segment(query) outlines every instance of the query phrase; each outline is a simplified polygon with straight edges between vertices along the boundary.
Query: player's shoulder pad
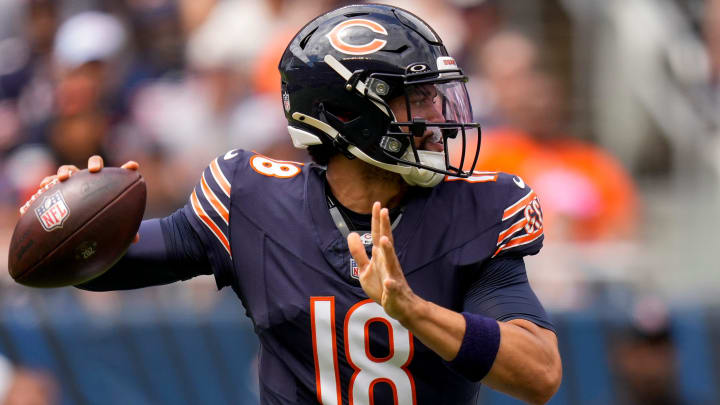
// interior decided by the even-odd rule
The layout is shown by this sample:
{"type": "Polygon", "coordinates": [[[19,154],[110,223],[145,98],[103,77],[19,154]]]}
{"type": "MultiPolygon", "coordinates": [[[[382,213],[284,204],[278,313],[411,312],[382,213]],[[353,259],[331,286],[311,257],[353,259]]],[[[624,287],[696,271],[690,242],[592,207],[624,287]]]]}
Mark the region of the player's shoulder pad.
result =
{"type": "MultiPolygon", "coordinates": [[[[193,209],[194,213],[213,229],[225,229],[229,223],[231,200],[231,195],[250,195],[255,194],[259,191],[268,191],[269,181],[287,181],[296,177],[302,173],[303,163],[274,159],[255,152],[238,149],[233,149],[213,159],[204,171],[190,198],[190,205],[193,209]]],[[[271,190],[287,191],[287,187],[272,187],[271,190]]],[[[218,234],[223,232],[213,232],[218,234]]]]}
{"type": "Polygon", "coordinates": [[[202,173],[190,197],[186,207],[189,215],[211,238],[216,240],[229,257],[231,255],[229,237],[230,203],[233,180],[238,164],[244,161],[242,157],[249,152],[237,149],[228,152],[213,159],[202,173]]]}
{"type": "Polygon", "coordinates": [[[483,207],[490,208],[498,208],[505,205],[506,202],[515,199],[517,196],[524,195],[531,189],[520,177],[501,172],[490,172],[474,171],[472,176],[466,178],[450,177],[446,177],[442,187],[443,194],[448,194],[457,199],[465,201],[472,200],[478,200],[483,207]]]}
{"type": "Polygon", "coordinates": [[[243,163],[247,161],[248,157],[251,153],[240,149],[235,149],[218,156],[210,162],[203,172],[194,192],[199,197],[205,197],[210,206],[220,208],[222,216],[226,216],[227,208],[229,206],[233,183],[233,179],[236,172],[243,163]],[[223,207],[218,207],[219,203],[223,207]]]}
{"type": "Polygon", "coordinates": [[[493,257],[503,254],[531,255],[539,252],[544,238],[543,216],[539,198],[534,190],[519,176],[505,173],[498,173],[494,198],[496,204],[498,221],[497,226],[498,237],[496,250],[493,257]]]}
{"type": "Polygon", "coordinates": [[[518,176],[501,172],[487,172],[475,171],[472,176],[466,178],[446,177],[443,186],[443,194],[448,194],[458,199],[465,201],[478,199],[483,206],[494,208],[507,208],[507,203],[511,201],[516,201],[521,197],[525,196],[532,191],[531,187],[525,183],[523,179],[518,176]]]}

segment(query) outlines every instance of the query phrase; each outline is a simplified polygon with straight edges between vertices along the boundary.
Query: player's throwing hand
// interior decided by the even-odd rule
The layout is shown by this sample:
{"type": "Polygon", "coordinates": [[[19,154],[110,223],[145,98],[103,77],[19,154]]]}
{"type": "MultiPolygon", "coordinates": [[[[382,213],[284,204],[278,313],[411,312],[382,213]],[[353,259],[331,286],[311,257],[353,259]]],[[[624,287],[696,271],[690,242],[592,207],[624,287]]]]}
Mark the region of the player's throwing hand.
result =
{"type": "MultiPolygon", "coordinates": [[[[75,172],[80,171],[80,169],[73,165],[63,165],[58,168],[57,174],[45,177],[40,183],[40,187],[42,187],[56,179],[59,181],[65,181],[75,172]]],[[[92,173],[99,172],[104,166],[104,162],[101,156],[93,155],[88,160],[88,171],[92,173]]],[[[138,170],[139,164],[134,161],[128,161],[120,167],[130,170],[138,170]]]]}
{"type": "MultiPolygon", "coordinates": [[[[73,165],[61,165],[55,175],[47,176],[42,180],[39,187],[41,188],[56,180],[61,182],[69,179],[74,172],[80,171],[80,169],[73,165]]],[[[88,172],[95,173],[101,171],[104,166],[104,162],[101,156],[97,155],[93,155],[88,160],[88,172]]],[[[135,171],[139,169],[139,164],[134,161],[129,161],[121,166],[122,168],[135,171]]],[[[21,216],[25,214],[26,206],[20,207],[20,214],[21,216]]],[[[139,234],[136,234],[133,243],[139,242],[139,234]]]]}
{"type": "Polygon", "coordinates": [[[354,232],[347,236],[349,249],[359,268],[359,280],[363,289],[368,296],[383,307],[387,314],[403,323],[408,319],[414,307],[414,303],[418,298],[409,287],[394,249],[394,245],[388,208],[381,208],[380,202],[374,202],[372,210],[371,233],[373,242],[372,253],[372,259],[368,257],[358,234],[354,232]]]}

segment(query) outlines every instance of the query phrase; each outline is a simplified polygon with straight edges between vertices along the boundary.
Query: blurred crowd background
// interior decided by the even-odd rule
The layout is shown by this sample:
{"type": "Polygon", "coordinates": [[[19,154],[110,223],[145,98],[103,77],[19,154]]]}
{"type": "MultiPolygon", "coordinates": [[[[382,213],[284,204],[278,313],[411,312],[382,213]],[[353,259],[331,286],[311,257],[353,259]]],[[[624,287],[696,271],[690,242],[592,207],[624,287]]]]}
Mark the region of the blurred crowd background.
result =
{"type": "MultiPolygon", "coordinates": [[[[715,308],[720,300],[720,269],[716,228],[720,223],[720,0],[409,0],[392,2],[417,14],[435,28],[470,79],[468,85],[476,117],[483,127],[480,170],[517,173],[538,192],[543,208],[547,243],[539,256],[527,259],[529,277],[542,302],[558,320],[567,376],[555,403],[680,404],[720,403],[716,359],[720,359],[720,325],[715,308]]],[[[209,160],[233,148],[251,149],[278,159],[308,161],[304,151],[292,149],[281,105],[278,60],[289,40],[311,18],[346,2],[334,0],[0,0],[0,351],[9,361],[0,360],[0,404],[96,403],[72,369],[72,332],[80,326],[114,336],[118,324],[134,330],[147,312],[160,311],[164,321],[184,323],[223,313],[247,329],[239,301],[216,291],[211,277],[140,291],[97,294],[72,289],[36,291],[15,284],[6,273],[8,246],[20,206],[34,193],[40,181],[63,163],[85,167],[88,156],[99,153],[113,167],[135,159],[148,185],[147,218],[167,215],[183,205],[209,160]],[[45,339],[49,357],[22,355],[34,332],[45,339]]],[[[139,395],[132,401],[108,400],[101,403],[165,403],[139,395]]],[[[252,381],[252,360],[246,361],[244,377],[252,381]]],[[[87,332],[84,343],[98,342],[98,335],[87,332]]],[[[507,403],[505,399],[485,397],[487,403],[507,403]]],[[[253,402],[251,381],[245,394],[253,402]]]]}

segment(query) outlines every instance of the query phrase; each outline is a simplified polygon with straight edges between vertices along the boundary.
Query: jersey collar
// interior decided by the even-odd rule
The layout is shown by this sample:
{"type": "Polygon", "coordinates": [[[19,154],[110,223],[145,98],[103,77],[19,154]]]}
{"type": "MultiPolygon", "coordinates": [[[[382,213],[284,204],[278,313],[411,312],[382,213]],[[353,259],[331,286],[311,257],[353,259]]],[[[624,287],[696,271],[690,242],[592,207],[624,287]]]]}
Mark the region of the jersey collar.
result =
{"type": "MultiPolygon", "coordinates": [[[[328,261],[336,268],[345,268],[349,255],[346,238],[338,229],[328,208],[326,197],[326,185],[323,179],[325,168],[311,163],[306,182],[304,201],[306,213],[310,216],[313,224],[313,236],[328,261]]],[[[396,247],[396,251],[401,262],[405,252],[405,248],[413,237],[419,237],[418,232],[429,197],[432,193],[432,189],[413,187],[410,191],[405,209],[401,219],[397,224],[393,232],[396,247]]]]}

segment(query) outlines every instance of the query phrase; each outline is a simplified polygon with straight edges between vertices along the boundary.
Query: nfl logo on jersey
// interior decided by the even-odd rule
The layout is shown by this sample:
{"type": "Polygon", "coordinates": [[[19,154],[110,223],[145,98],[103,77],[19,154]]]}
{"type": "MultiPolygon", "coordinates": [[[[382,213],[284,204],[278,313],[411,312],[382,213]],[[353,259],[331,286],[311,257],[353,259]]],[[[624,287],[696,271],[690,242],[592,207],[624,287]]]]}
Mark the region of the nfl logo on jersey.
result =
{"type": "Polygon", "coordinates": [[[357,264],[355,260],[351,257],[350,260],[350,273],[351,277],[355,279],[359,279],[359,269],[357,264]]]}
{"type": "Polygon", "coordinates": [[[69,216],[69,209],[60,191],[58,191],[45,198],[39,207],[35,208],[35,213],[45,231],[51,231],[62,226],[64,222],[69,216]]]}
{"type": "MultiPolygon", "coordinates": [[[[361,235],[360,239],[364,246],[369,257],[370,255],[371,257],[372,237],[371,233],[367,232],[361,235]]],[[[355,279],[359,279],[359,269],[357,263],[351,256],[350,261],[350,273],[351,277],[355,279]]]]}

